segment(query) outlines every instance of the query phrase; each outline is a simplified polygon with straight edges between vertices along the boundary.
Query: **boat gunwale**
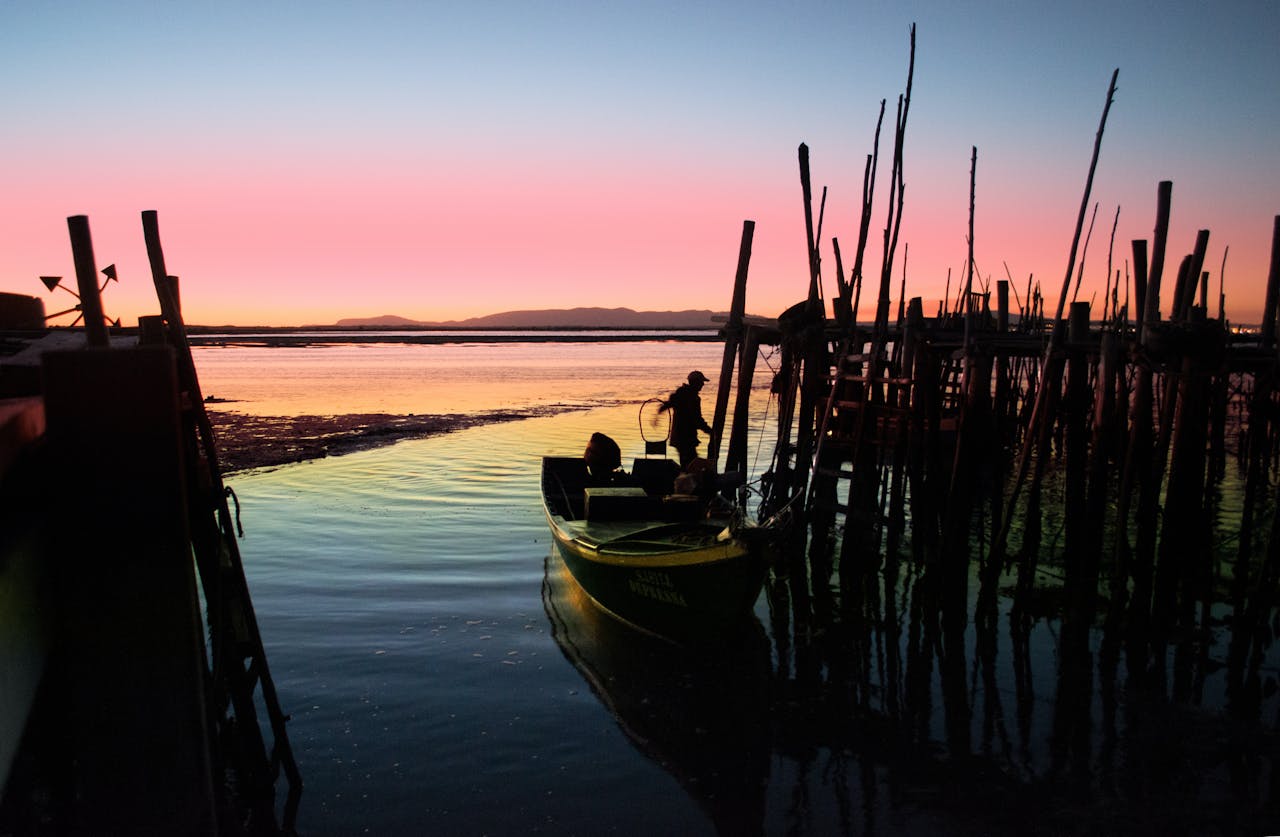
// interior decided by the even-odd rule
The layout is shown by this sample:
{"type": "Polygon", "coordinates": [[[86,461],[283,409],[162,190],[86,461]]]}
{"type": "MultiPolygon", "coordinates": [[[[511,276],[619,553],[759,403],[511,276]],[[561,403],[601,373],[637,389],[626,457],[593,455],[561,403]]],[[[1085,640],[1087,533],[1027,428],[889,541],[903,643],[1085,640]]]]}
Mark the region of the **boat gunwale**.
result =
{"type": "Polygon", "coordinates": [[[646,551],[624,550],[610,546],[617,542],[636,544],[645,542],[633,538],[649,529],[667,528],[673,524],[656,521],[654,526],[640,528],[627,535],[604,541],[597,541],[580,533],[575,533],[563,524],[569,521],[545,508],[546,515],[556,541],[588,560],[601,564],[616,566],[684,567],[704,566],[736,560],[748,556],[751,551],[749,546],[735,536],[709,545],[685,546],[674,544],[661,544],[661,548],[646,551]]]}

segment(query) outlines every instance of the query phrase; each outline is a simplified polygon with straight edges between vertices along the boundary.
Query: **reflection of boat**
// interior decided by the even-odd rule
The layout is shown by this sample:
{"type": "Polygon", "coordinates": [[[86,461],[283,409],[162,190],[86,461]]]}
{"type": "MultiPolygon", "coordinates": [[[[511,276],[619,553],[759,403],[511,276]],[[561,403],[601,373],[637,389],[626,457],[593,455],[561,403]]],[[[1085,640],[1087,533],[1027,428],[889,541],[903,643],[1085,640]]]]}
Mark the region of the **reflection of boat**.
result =
{"type": "Polygon", "coordinates": [[[668,459],[637,459],[631,476],[595,486],[581,457],[543,457],[542,486],[545,511],[559,552],[578,583],[602,608],[638,628],[678,640],[718,639],[724,632],[750,615],[763,583],[766,566],[762,545],[749,541],[730,524],[730,517],[705,517],[697,498],[670,494],[677,466],[668,459]]]}
{"type": "Polygon", "coordinates": [[[769,642],[758,620],[751,617],[733,639],[710,650],[684,647],[637,633],[601,611],[574,580],[563,561],[555,554],[547,557],[542,599],[557,645],[591,687],[635,747],[671,774],[712,819],[720,835],[762,834],[770,766],[770,702],[771,662],[769,642]]]}

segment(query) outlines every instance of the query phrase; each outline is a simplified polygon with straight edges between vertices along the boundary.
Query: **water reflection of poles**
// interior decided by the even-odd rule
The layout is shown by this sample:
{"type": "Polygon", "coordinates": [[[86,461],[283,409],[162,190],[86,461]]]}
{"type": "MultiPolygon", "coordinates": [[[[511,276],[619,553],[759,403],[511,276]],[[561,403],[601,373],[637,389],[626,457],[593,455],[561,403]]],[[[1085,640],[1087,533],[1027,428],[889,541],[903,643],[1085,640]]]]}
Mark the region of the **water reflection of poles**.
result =
{"type": "MultiPolygon", "coordinates": [[[[979,571],[979,590],[973,618],[975,639],[974,656],[974,687],[980,676],[983,698],[982,749],[989,754],[998,739],[1001,755],[1007,760],[1011,754],[1008,734],[1004,721],[1004,710],[1000,696],[1001,690],[997,668],[999,643],[996,635],[999,622],[998,591],[1001,563],[995,554],[987,554],[987,563],[979,571]]],[[[993,498],[997,500],[993,505],[993,527],[998,528],[999,498],[993,498]]]]}
{"type": "Polygon", "coordinates": [[[1052,771],[1055,775],[1064,773],[1087,788],[1091,770],[1091,713],[1093,686],[1092,657],[1089,645],[1089,631],[1092,621],[1092,612],[1082,612],[1078,608],[1068,607],[1065,613],[1059,645],[1059,666],[1053,718],[1053,730],[1051,739],[1052,771]]]}
{"type": "Polygon", "coordinates": [[[1032,762],[1032,714],[1036,703],[1030,645],[1030,635],[1033,621],[1024,608],[1015,607],[1009,612],[1010,652],[1014,681],[1016,714],[1020,757],[1025,766],[1032,762]]]}

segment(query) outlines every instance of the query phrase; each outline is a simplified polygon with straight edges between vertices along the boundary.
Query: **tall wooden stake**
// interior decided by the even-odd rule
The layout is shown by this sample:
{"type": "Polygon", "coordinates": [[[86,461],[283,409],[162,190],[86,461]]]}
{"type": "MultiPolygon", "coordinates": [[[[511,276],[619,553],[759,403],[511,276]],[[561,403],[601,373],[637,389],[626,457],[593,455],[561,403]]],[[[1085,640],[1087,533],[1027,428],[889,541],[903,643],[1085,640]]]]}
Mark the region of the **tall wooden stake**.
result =
{"type": "Polygon", "coordinates": [[[1274,217],[1270,268],[1267,283],[1262,325],[1262,340],[1264,348],[1269,348],[1274,345],[1276,341],[1277,307],[1280,303],[1280,214],[1274,217]]]}
{"type": "MultiPolygon", "coordinates": [[[[1049,367],[1054,362],[1062,343],[1064,329],[1062,323],[1080,238],[1089,201],[1107,117],[1116,89],[1118,74],[1118,68],[1113,73],[1100,123],[1096,134],[1093,152],[1068,261],[1066,272],[1056,311],[1053,328],[1043,357],[1041,380],[1045,382],[1050,381],[1049,367]]],[[[992,549],[998,554],[1004,554],[1009,529],[1021,485],[1026,476],[1029,464],[1029,453],[1033,446],[1034,429],[1037,423],[1044,420],[1045,387],[1041,386],[1037,393],[1028,429],[1019,458],[1017,473],[1008,503],[1003,525],[992,549]]]]}
{"type": "Polygon", "coordinates": [[[109,338],[105,323],[98,283],[97,271],[87,216],[68,216],[68,225],[87,342],[88,346],[105,348],[109,346],[109,338]]]}
{"type": "Polygon", "coordinates": [[[742,340],[742,323],[745,310],[745,292],[754,231],[754,220],[744,220],[738,261],[728,321],[724,329],[725,341],[712,425],[713,431],[708,444],[707,458],[712,464],[717,464],[722,434],[725,423],[730,389],[733,375],[734,360],[742,340]]]}
{"type": "Polygon", "coordinates": [[[809,162],[809,150],[807,144],[801,143],[798,150],[799,163],[806,231],[806,243],[810,282],[807,300],[807,307],[811,311],[817,307],[821,296],[812,208],[812,195],[809,162]]]}
{"type": "Polygon", "coordinates": [[[884,233],[884,254],[877,308],[875,331],[877,342],[882,345],[887,335],[891,270],[901,222],[903,197],[905,189],[903,174],[903,148],[905,140],[905,132],[911,97],[914,69],[915,43],[915,28],[914,23],[911,28],[908,78],[904,95],[900,97],[896,126],[894,156],[891,178],[888,220],[884,233]]]}

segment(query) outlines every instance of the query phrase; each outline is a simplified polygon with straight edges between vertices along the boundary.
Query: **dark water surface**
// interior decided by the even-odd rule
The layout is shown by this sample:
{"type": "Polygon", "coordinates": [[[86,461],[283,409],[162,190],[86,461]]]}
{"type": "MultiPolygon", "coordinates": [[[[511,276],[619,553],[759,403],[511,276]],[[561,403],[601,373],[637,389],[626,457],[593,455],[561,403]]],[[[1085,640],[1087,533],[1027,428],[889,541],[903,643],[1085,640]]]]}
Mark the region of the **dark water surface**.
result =
{"type": "MultiPolygon", "coordinates": [[[[324,379],[330,412],[358,411],[369,400],[405,412],[444,412],[440,386],[398,390],[387,382],[458,378],[463,407],[487,402],[476,370],[531,369],[539,384],[526,392],[605,406],[401,443],[386,448],[232,477],[248,535],[241,544],[258,617],[305,785],[298,823],[300,834],[776,834],[1263,833],[1280,829],[1273,799],[1276,707],[1273,686],[1258,718],[1229,720],[1223,666],[1200,665],[1197,686],[1178,701],[1153,697],[1093,628],[1083,666],[1072,662],[1050,593],[1017,631],[1003,596],[996,617],[946,631],[922,602],[918,575],[905,566],[883,601],[872,596],[832,619],[799,628],[788,621],[784,582],[757,603],[758,626],[715,656],[692,654],[638,636],[593,610],[554,556],[536,488],[541,454],[577,454],[595,430],[621,441],[625,459],[639,452],[638,403],[667,391],[695,366],[714,376],[720,348],[713,344],[633,344],[470,347],[465,374],[451,370],[448,357],[380,349],[363,368],[358,347],[334,349],[324,379]]],[[[206,393],[272,392],[271,378],[319,361],[271,355],[280,349],[202,349],[196,354],[206,393]]],[[[1208,663],[1225,657],[1225,634],[1200,638],[1208,663]]],[[[244,409],[281,414],[265,397],[244,401],[244,409]]],[[[1273,654],[1260,666],[1263,678],[1275,683],[1273,654]]],[[[703,394],[710,415],[714,382],[703,394]]]]}

